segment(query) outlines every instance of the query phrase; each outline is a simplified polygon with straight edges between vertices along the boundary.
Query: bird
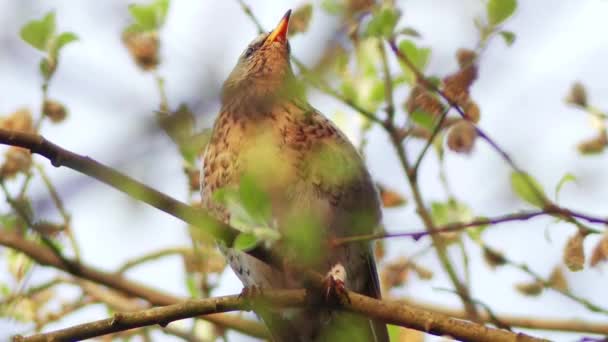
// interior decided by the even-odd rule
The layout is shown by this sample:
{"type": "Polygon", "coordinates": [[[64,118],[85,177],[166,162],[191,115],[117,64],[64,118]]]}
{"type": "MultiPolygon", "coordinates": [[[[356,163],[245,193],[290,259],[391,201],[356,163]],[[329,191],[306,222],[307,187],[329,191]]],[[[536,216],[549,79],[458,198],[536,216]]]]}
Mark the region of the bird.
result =
{"type": "MultiPolygon", "coordinates": [[[[201,180],[201,198],[203,207],[219,220],[233,226],[260,225],[279,233],[275,241],[263,241],[250,249],[240,249],[220,244],[220,248],[245,289],[252,288],[264,292],[276,289],[299,289],[306,285],[300,274],[288,265],[296,263],[326,276],[326,290],[319,296],[326,299],[333,294],[339,296],[345,289],[379,299],[381,294],[372,245],[368,241],[337,245],[330,243],[330,239],[371,233],[380,230],[381,212],[378,193],[362,158],[357,150],[340,129],[307,102],[305,94],[291,67],[288,31],[291,9],[271,32],[259,34],[244,50],[222,87],[220,111],[214,123],[210,139],[202,155],[201,180]],[[235,197],[248,202],[247,208],[257,207],[262,214],[244,220],[243,208],[226,199],[235,197]],[[244,187],[257,190],[253,199],[238,191],[244,187]],[[289,262],[277,262],[270,250],[276,251],[289,262]]],[[[254,310],[267,326],[273,341],[369,341],[388,342],[388,332],[384,323],[341,311],[328,309],[319,304],[303,308],[291,309],[258,308],[254,310]]]]}

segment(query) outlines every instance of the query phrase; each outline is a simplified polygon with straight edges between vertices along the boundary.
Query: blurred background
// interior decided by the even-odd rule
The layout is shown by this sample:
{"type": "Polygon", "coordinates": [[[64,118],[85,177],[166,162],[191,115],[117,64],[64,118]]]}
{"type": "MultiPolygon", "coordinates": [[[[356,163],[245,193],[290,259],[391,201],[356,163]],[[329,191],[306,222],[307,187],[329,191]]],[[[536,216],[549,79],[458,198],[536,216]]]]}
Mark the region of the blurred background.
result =
{"type": "MultiPolygon", "coordinates": [[[[598,216],[608,214],[608,153],[582,157],[575,145],[595,133],[585,113],[568,106],[563,101],[574,81],[584,82],[594,107],[608,109],[607,69],[608,53],[608,1],[537,0],[520,2],[515,16],[504,25],[518,36],[510,48],[500,39],[492,39],[480,57],[479,76],[471,91],[482,111],[480,126],[550,193],[566,172],[574,174],[578,181],[563,187],[559,204],[598,216]]],[[[130,23],[127,2],[115,0],[97,2],[0,0],[0,114],[5,115],[24,106],[39,114],[42,82],[38,68],[41,54],[18,38],[21,25],[54,9],[59,31],[74,31],[80,39],[61,50],[61,62],[49,88],[49,97],[61,101],[70,110],[67,120],[59,125],[44,123],[41,132],[48,139],[69,150],[92,157],[178,199],[188,200],[188,188],[181,157],[171,139],[157,126],[154,112],[160,105],[154,75],[139,70],[121,41],[122,30],[130,23]]],[[[185,102],[195,114],[198,128],[210,127],[218,110],[221,85],[249,41],[257,35],[257,30],[236,1],[172,0],[164,28],[160,31],[161,51],[158,74],[163,76],[170,108],[185,102]]],[[[34,158],[46,167],[71,216],[75,238],[81,247],[83,261],[106,271],[116,270],[127,260],[158,249],[191,244],[186,225],[176,219],[67,168],[53,168],[44,158],[34,158]]],[[[454,55],[459,48],[475,48],[479,36],[472,19],[484,12],[484,2],[477,0],[414,0],[398,2],[403,11],[400,24],[415,28],[422,36],[418,44],[432,48],[427,74],[445,75],[459,68],[454,55]]],[[[581,305],[550,290],[532,298],[514,290],[514,285],[531,279],[516,268],[489,268],[471,241],[467,240],[472,295],[500,314],[606,322],[606,315],[592,313],[581,305]]],[[[529,208],[510,189],[510,169],[495,151],[480,139],[469,156],[446,152],[445,169],[452,193],[469,206],[477,216],[495,216],[529,208]]],[[[563,247],[576,228],[547,218],[502,224],[486,230],[483,241],[515,261],[523,262],[545,277],[562,261],[563,247]]],[[[291,38],[292,53],[309,66],[317,63],[327,45],[345,39],[337,17],[324,12],[316,0],[309,32],[291,38]]],[[[392,290],[391,294],[458,309],[461,303],[455,294],[437,289],[452,288],[433,251],[418,256],[416,262],[435,273],[430,281],[411,276],[403,286],[392,290]]],[[[375,179],[409,199],[410,191],[386,135],[380,128],[372,128],[365,151],[370,172],[375,179]]],[[[128,277],[179,296],[188,296],[182,259],[175,255],[129,270],[128,277]]],[[[606,264],[574,273],[564,271],[570,291],[608,308],[606,264]]],[[[333,118],[355,143],[361,138],[358,130],[361,120],[357,113],[332,98],[311,89],[308,100],[322,112],[333,118]]],[[[420,187],[426,202],[447,200],[447,196],[439,180],[436,154],[430,153],[420,169],[420,187]]],[[[404,207],[385,209],[384,224],[390,232],[422,231],[423,227],[410,200],[404,207]]],[[[248,1],[264,28],[273,28],[286,10],[300,6],[304,1],[248,1]]],[[[416,241],[405,238],[386,241],[386,260],[411,256],[429,247],[429,237],[416,241]]],[[[36,214],[53,219],[59,216],[39,176],[32,180],[30,195],[36,214]]],[[[93,304],[45,327],[47,331],[106,317],[109,312],[102,306],[93,304]]],[[[212,295],[237,294],[242,286],[229,269],[224,270],[212,295]]],[[[0,317],[0,340],[31,330],[31,325],[0,317]]],[[[531,334],[557,341],[578,341],[582,335],[544,331],[527,331],[531,334]]],[[[55,271],[38,265],[26,281],[33,285],[53,276],[55,271]]],[[[0,257],[0,282],[12,289],[19,286],[7,271],[4,258],[0,257]]],[[[460,249],[449,248],[451,256],[462,272],[460,249]]],[[[591,235],[584,243],[588,254],[600,237],[591,235]]],[[[420,141],[407,144],[414,156],[425,144],[420,141]]],[[[253,339],[230,333],[231,341],[248,341],[253,339]]],[[[399,104],[407,98],[406,88],[396,93],[399,104]]],[[[153,340],[179,340],[156,332],[153,340]]],[[[59,296],[74,296],[73,289],[66,287],[59,296]]],[[[8,204],[0,202],[0,210],[9,211],[8,204]]],[[[8,251],[0,248],[0,256],[8,251]]]]}

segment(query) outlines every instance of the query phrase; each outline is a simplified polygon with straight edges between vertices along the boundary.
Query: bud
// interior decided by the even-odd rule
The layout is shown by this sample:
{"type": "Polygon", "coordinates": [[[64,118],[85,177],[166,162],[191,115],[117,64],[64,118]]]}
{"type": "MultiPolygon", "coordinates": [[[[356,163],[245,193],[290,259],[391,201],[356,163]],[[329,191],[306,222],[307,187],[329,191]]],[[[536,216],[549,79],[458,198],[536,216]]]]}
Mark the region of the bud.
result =
{"type": "Polygon", "coordinates": [[[34,132],[33,121],[31,113],[28,108],[22,108],[9,115],[8,117],[2,118],[0,120],[0,127],[4,129],[9,130],[24,132],[34,132]]]}
{"type": "Polygon", "coordinates": [[[608,232],[605,232],[594,248],[592,255],[590,259],[590,265],[593,267],[597,266],[601,262],[608,260],[608,232]]]}
{"type": "Polygon", "coordinates": [[[454,74],[448,76],[443,79],[444,91],[445,95],[452,101],[462,106],[469,100],[469,89],[470,87],[476,79],[478,70],[476,65],[472,64],[461,69],[454,74]]]}
{"type": "Polygon", "coordinates": [[[549,284],[554,288],[563,291],[568,291],[568,284],[561,267],[557,266],[558,267],[555,267],[551,274],[549,278],[549,284]]]}
{"type": "Polygon", "coordinates": [[[503,255],[499,252],[494,250],[487,247],[483,247],[483,257],[486,263],[493,269],[499,266],[506,264],[506,260],[503,255]]]}
{"type": "Polygon", "coordinates": [[[193,167],[185,167],[184,170],[185,173],[188,178],[189,182],[190,191],[198,192],[200,189],[200,172],[197,168],[193,167]]]}
{"type": "Polygon", "coordinates": [[[298,33],[303,33],[308,30],[312,15],[313,5],[309,3],[306,3],[295,10],[291,16],[289,23],[289,29],[288,34],[290,37],[298,33]]]}
{"type": "Polygon", "coordinates": [[[434,275],[432,271],[424,267],[414,263],[412,263],[412,268],[416,273],[421,280],[428,280],[432,279],[433,275],[434,275]]]}
{"type": "Polygon", "coordinates": [[[67,111],[64,105],[57,101],[53,100],[46,100],[43,105],[43,112],[53,123],[57,123],[61,122],[65,119],[67,115],[67,111]]]}
{"type": "Polygon", "coordinates": [[[535,282],[527,283],[522,283],[516,284],[516,287],[517,291],[518,291],[524,295],[529,296],[537,296],[542,293],[544,287],[542,283],[537,281],[533,281],[535,282]]]}
{"type": "Polygon", "coordinates": [[[18,147],[11,146],[5,153],[5,159],[4,163],[0,168],[0,177],[4,179],[10,178],[16,175],[21,172],[27,172],[30,168],[32,164],[32,157],[30,151],[26,149],[18,147]]]}
{"type": "Polygon", "coordinates": [[[480,110],[478,106],[474,101],[469,99],[463,108],[467,118],[472,122],[474,123],[478,123],[480,118],[480,110]]]}
{"type": "Polygon", "coordinates": [[[36,222],[32,228],[39,233],[45,236],[49,236],[56,235],[62,231],[65,230],[65,225],[61,224],[54,223],[47,221],[38,221],[40,222],[36,222]]]}
{"type": "Polygon", "coordinates": [[[159,55],[158,57],[160,43],[156,32],[148,32],[126,31],[123,34],[122,39],[128,50],[138,66],[144,70],[150,70],[156,67],[159,62],[159,55]]]}
{"type": "Polygon", "coordinates": [[[395,191],[387,188],[381,184],[377,184],[380,194],[380,196],[383,207],[387,208],[391,208],[398,207],[403,205],[407,202],[404,197],[395,191]]]}
{"type": "Polygon", "coordinates": [[[563,260],[569,270],[574,272],[582,270],[584,265],[585,259],[584,248],[583,244],[585,236],[579,232],[578,232],[568,240],[564,249],[563,260]]]}
{"type": "Polygon", "coordinates": [[[395,261],[388,264],[383,268],[381,272],[382,284],[388,289],[403,285],[407,282],[410,265],[406,258],[401,257],[395,261]]]}
{"type": "Polygon", "coordinates": [[[462,48],[457,51],[456,56],[459,65],[461,69],[473,64],[474,63],[477,56],[476,52],[472,50],[462,48]]]}
{"type": "Polygon", "coordinates": [[[455,123],[448,133],[447,141],[447,145],[449,149],[455,152],[460,153],[469,153],[471,152],[477,137],[477,133],[474,126],[469,122],[465,120],[460,120],[459,122],[455,123]]]}
{"type": "Polygon", "coordinates": [[[588,101],[585,87],[579,82],[577,82],[572,85],[570,92],[564,101],[569,104],[585,108],[588,104],[588,101]]]}
{"type": "Polygon", "coordinates": [[[405,105],[408,113],[412,113],[417,110],[421,110],[425,112],[433,115],[438,116],[442,115],[445,109],[443,105],[436,96],[433,95],[421,86],[417,84],[411,91],[407,101],[405,105]]]}
{"type": "Polygon", "coordinates": [[[599,135],[593,138],[583,141],[577,145],[577,148],[580,154],[597,154],[602,152],[608,145],[608,137],[606,131],[602,131],[599,135]]]}

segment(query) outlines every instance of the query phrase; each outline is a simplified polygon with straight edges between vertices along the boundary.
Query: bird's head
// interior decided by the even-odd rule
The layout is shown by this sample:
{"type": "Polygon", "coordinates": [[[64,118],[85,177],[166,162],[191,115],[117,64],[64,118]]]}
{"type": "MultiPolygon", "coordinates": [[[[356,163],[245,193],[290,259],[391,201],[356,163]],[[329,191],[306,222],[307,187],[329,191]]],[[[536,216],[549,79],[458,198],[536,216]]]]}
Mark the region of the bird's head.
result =
{"type": "Polygon", "coordinates": [[[236,65],[223,85],[222,100],[224,104],[235,101],[242,102],[264,102],[271,101],[278,96],[286,96],[286,91],[294,78],[290,63],[290,48],[287,36],[291,10],[288,10],[275,29],[268,33],[261,34],[252,41],[240,56],[236,65]]]}

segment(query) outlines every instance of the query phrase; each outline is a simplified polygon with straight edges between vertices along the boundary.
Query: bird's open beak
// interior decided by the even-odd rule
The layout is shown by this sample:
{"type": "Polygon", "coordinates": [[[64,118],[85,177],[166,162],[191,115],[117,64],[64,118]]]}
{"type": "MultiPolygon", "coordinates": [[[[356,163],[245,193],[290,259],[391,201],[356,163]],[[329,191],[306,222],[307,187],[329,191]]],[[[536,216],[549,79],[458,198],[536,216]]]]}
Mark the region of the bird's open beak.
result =
{"type": "Polygon", "coordinates": [[[266,39],[265,43],[271,43],[277,41],[283,43],[287,41],[287,36],[289,23],[291,12],[291,10],[288,10],[283,17],[277,26],[270,34],[266,39]]]}

